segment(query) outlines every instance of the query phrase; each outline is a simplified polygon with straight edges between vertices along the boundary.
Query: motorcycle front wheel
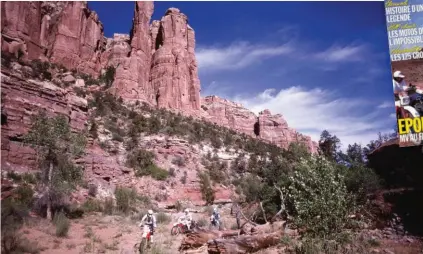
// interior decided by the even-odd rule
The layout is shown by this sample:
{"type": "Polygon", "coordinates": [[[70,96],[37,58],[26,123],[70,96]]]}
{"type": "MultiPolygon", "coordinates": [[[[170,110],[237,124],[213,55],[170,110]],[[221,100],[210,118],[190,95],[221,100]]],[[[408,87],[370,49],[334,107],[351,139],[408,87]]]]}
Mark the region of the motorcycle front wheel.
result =
{"type": "Polygon", "coordinates": [[[171,230],[171,235],[179,235],[180,234],[180,230],[179,226],[175,225],[177,226],[173,226],[171,230]]]}
{"type": "Polygon", "coordinates": [[[141,241],[140,245],[139,246],[139,253],[142,254],[146,253],[147,251],[147,239],[145,238],[144,237],[141,241]]]}

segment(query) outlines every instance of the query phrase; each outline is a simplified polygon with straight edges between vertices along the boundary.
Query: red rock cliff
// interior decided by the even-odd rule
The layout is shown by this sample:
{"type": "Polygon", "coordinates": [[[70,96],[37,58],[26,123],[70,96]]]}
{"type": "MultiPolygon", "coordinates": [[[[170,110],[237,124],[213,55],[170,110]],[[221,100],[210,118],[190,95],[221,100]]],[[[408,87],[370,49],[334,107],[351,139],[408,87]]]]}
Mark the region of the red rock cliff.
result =
{"type": "MultiPolygon", "coordinates": [[[[151,41],[149,24],[154,8],[153,2],[136,2],[135,7],[132,29],[129,41],[130,48],[128,57],[122,59],[121,65],[117,66],[115,80],[112,89],[115,95],[122,97],[125,100],[139,100],[147,102],[150,102],[154,100],[154,92],[150,84],[149,80],[151,60],[151,41]]],[[[125,51],[126,49],[119,49],[125,51]]]]}
{"type": "Polygon", "coordinates": [[[17,55],[22,54],[22,58],[31,60],[34,59],[41,59],[60,64],[69,69],[76,69],[92,75],[97,75],[101,69],[101,54],[104,50],[106,45],[106,40],[103,34],[103,27],[96,13],[88,9],[86,2],[2,2],[2,51],[17,55]]]}
{"type": "Polygon", "coordinates": [[[311,152],[316,153],[318,147],[317,143],[312,141],[310,137],[301,134],[289,127],[285,119],[280,114],[272,115],[269,110],[264,110],[257,116],[251,111],[245,108],[240,104],[214,96],[207,96],[202,101],[203,116],[210,121],[229,128],[280,146],[286,148],[293,142],[303,143],[311,152]]]}
{"type": "Polygon", "coordinates": [[[116,34],[110,40],[103,37],[103,27],[97,14],[87,8],[86,2],[2,2],[2,51],[17,54],[22,51],[27,59],[43,59],[62,64],[69,69],[74,69],[94,75],[98,75],[104,67],[111,65],[116,67],[115,79],[110,91],[126,101],[143,101],[156,106],[180,111],[185,114],[199,116],[226,127],[286,147],[293,141],[304,142],[314,153],[317,145],[308,138],[291,129],[281,115],[272,115],[267,110],[257,116],[241,105],[214,96],[201,99],[197,63],[195,55],[195,32],[188,24],[188,17],[175,8],[168,9],[161,21],[150,22],[154,7],[153,2],[135,2],[133,22],[130,35],[116,34]]]}

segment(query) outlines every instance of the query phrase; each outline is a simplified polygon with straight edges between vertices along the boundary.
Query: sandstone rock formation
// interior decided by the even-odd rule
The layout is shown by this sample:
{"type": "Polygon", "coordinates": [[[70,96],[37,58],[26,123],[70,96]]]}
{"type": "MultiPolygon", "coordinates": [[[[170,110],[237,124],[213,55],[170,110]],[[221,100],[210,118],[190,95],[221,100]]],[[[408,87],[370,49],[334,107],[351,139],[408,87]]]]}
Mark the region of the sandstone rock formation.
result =
{"type": "Polygon", "coordinates": [[[48,115],[62,114],[68,117],[71,127],[76,130],[84,130],[87,117],[87,101],[64,89],[58,87],[49,82],[43,82],[32,80],[27,80],[2,70],[1,79],[1,131],[2,135],[1,153],[2,167],[6,162],[16,169],[21,166],[34,165],[34,151],[30,148],[26,147],[21,144],[22,135],[28,132],[31,122],[31,117],[38,114],[40,110],[45,110],[48,115]]]}
{"type": "Polygon", "coordinates": [[[272,115],[269,110],[264,110],[257,116],[251,111],[243,107],[241,104],[232,102],[215,96],[207,96],[202,101],[202,107],[204,117],[210,121],[229,128],[263,140],[277,145],[286,148],[293,142],[303,143],[312,153],[317,152],[317,143],[312,141],[310,137],[304,136],[288,126],[286,121],[281,114],[272,115]]]}
{"type": "Polygon", "coordinates": [[[43,52],[40,42],[41,28],[41,2],[9,2],[5,1],[1,3],[1,15],[2,19],[1,26],[2,39],[1,40],[1,48],[2,52],[6,52],[14,54],[18,57],[18,54],[27,54],[30,59],[38,58],[43,52]]]}
{"type": "Polygon", "coordinates": [[[133,21],[130,38],[130,45],[131,49],[128,57],[124,59],[117,69],[114,83],[112,88],[115,95],[119,96],[126,100],[139,100],[147,102],[150,102],[154,100],[154,92],[150,84],[149,80],[151,57],[151,43],[149,23],[153,12],[153,2],[136,2],[133,21]]]}
{"type": "MultiPolygon", "coordinates": [[[[195,53],[195,32],[188,24],[187,17],[176,8],[169,8],[160,21],[150,21],[153,11],[153,2],[136,2],[131,35],[115,34],[113,38],[106,39],[103,35],[103,27],[96,13],[88,9],[86,2],[2,2],[2,51],[12,53],[18,56],[23,53],[22,58],[47,60],[61,64],[70,69],[75,69],[96,76],[106,67],[111,65],[116,67],[116,74],[111,90],[116,95],[127,101],[143,101],[159,107],[178,111],[184,114],[203,118],[218,124],[286,148],[293,141],[303,142],[314,153],[318,145],[289,127],[281,115],[271,115],[269,111],[264,111],[258,116],[241,105],[215,96],[200,99],[200,84],[195,53]]],[[[62,97],[55,98],[52,94],[51,101],[62,97]]]]}
{"type": "Polygon", "coordinates": [[[96,13],[88,9],[86,2],[2,2],[2,51],[14,54],[30,60],[35,59],[41,59],[60,64],[69,69],[76,69],[92,75],[97,75],[101,69],[100,59],[101,53],[105,50],[106,40],[103,34],[103,27],[96,13]]]}
{"type": "Polygon", "coordinates": [[[156,93],[156,102],[159,107],[190,110],[188,109],[198,110],[200,107],[200,83],[198,77],[197,64],[195,56],[195,39],[194,30],[187,24],[187,17],[175,8],[170,8],[160,22],[160,26],[156,36],[157,22],[153,23],[151,31],[155,40],[153,44],[155,52],[153,56],[151,74],[151,84],[156,93]]]}

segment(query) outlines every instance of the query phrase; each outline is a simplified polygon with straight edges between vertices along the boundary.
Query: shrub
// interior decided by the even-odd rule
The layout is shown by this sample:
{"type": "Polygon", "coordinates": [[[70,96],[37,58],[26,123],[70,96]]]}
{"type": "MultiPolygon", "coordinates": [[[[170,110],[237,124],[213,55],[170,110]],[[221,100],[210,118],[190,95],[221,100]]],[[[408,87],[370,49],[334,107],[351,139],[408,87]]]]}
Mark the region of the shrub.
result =
{"type": "Polygon", "coordinates": [[[149,175],[158,180],[164,180],[169,176],[169,172],[155,165],[153,161],[154,157],[155,157],[153,153],[149,151],[141,149],[138,149],[128,154],[127,160],[126,162],[127,166],[131,167],[135,169],[135,175],[139,177],[149,175]]]}
{"type": "Polygon", "coordinates": [[[304,227],[311,236],[327,236],[341,232],[345,227],[349,221],[348,216],[352,210],[353,198],[348,192],[343,177],[337,172],[336,165],[321,157],[312,157],[300,160],[294,173],[289,178],[290,182],[288,186],[283,189],[292,207],[295,218],[295,224],[300,227],[304,227]]]}
{"type": "Polygon", "coordinates": [[[187,181],[187,173],[185,170],[184,173],[180,180],[181,183],[185,185],[187,181]]]}
{"type": "Polygon", "coordinates": [[[53,223],[55,224],[56,228],[56,236],[61,237],[66,237],[70,228],[70,222],[68,218],[61,212],[54,216],[54,220],[53,223]]]}
{"type": "Polygon", "coordinates": [[[9,178],[17,182],[23,181],[22,180],[22,176],[14,171],[8,171],[6,176],[8,177],[6,178],[9,178]]]}
{"type": "Polygon", "coordinates": [[[50,63],[48,62],[43,62],[37,59],[36,59],[31,62],[31,66],[33,71],[33,75],[34,77],[38,77],[42,76],[43,79],[51,80],[51,73],[48,71],[50,67],[50,63]]]}
{"type": "Polygon", "coordinates": [[[88,194],[93,197],[96,197],[98,190],[98,186],[94,184],[90,184],[88,190],[88,194]]]}
{"type": "Polygon", "coordinates": [[[185,160],[184,158],[180,156],[176,156],[172,161],[172,164],[176,165],[180,167],[185,166],[185,160]]]}
{"type": "Polygon", "coordinates": [[[115,191],[117,210],[126,214],[127,213],[131,210],[132,206],[136,203],[137,199],[137,194],[135,190],[133,189],[126,188],[122,187],[117,187],[115,191]]]}
{"type": "Polygon", "coordinates": [[[27,183],[34,184],[38,183],[37,182],[37,177],[33,174],[29,173],[26,173],[22,174],[22,180],[27,183]]]}
{"type": "Polygon", "coordinates": [[[78,87],[74,87],[73,89],[74,91],[77,96],[85,98],[86,96],[86,91],[82,88],[78,87]]]}
{"type": "Polygon", "coordinates": [[[25,184],[24,185],[20,185],[15,191],[16,198],[15,199],[19,202],[26,207],[30,208],[32,206],[33,200],[34,192],[31,187],[25,184]]]}
{"type": "Polygon", "coordinates": [[[171,219],[168,215],[162,212],[159,212],[156,217],[157,223],[162,224],[166,224],[170,223],[171,219]]]}
{"type": "Polygon", "coordinates": [[[114,210],[114,202],[112,198],[106,198],[106,199],[104,203],[104,208],[103,213],[107,215],[112,215],[114,210]]]}
{"type": "Polygon", "coordinates": [[[211,184],[209,176],[205,173],[203,173],[199,172],[200,184],[201,192],[203,200],[206,201],[206,204],[211,204],[214,202],[215,196],[215,192],[212,187],[211,184]]]}
{"type": "Polygon", "coordinates": [[[200,227],[204,227],[207,226],[208,222],[209,221],[203,218],[202,218],[197,221],[197,225],[200,227]]]}
{"type": "Polygon", "coordinates": [[[114,66],[108,66],[106,69],[105,73],[102,76],[101,74],[100,80],[104,82],[106,86],[106,88],[109,88],[112,84],[114,80],[115,76],[115,74],[116,70],[114,66]]]}
{"type": "Polygon", "coordinates": [[[103,209],[102,205],[100,201],[95,199],[87,199],[82,205],[83,210],[86,212],[102,212],[103,210],[103,209]]]}
{"type": "Polygon", "coordinates": [[[184,210],[184,208],[183,203],[179,200],[177,201],[176,201],[175,205],[175,209],[179,212],[183,210],[184,210]]]}
{"type": "Polygon", "coordinates": [[[176,172],[175,168],[170,168],[169,171],[169,176],[174,177],[176,176],[176,172]]]}
{"type": "Polygon", "coordinates": [[[375,173],[373,169],[365,167],[362,165],[357,165],[347,168],[342,168],[341,172],[344,176],[346,186],[348,191],[356,195],[356,198],[359,203],[362,204],[367,200],[367,195],[376,191],[381,188],[381,181],[377,174],[375,173]]]}

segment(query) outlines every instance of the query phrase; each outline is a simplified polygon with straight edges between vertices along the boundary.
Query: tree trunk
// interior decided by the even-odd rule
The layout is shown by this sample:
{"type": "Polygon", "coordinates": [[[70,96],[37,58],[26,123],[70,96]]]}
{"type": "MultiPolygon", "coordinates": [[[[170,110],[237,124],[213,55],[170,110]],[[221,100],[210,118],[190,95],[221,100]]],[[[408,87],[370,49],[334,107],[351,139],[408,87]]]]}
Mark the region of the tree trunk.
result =
{"type": "Polygon", "coordinates": [[[239,234],[239,230],[215,231],[217,230],[198,230],[195,232],[188,232],[182,241],[179,249],[180,251],[199,248],[206,244],[210,240],[218,238],[233,237],[238,236],[239,234]]]}
{"type": "Polygon", "coordinates": [[[274,246],[280,243],[280,239],[283,234],[282,232],[274,232],[274,233],[254,235],[247,235],[241,236],[231,239],[223,239],[221,238],[208,241],[208,254],[219,254],[224,253],[239,254],[255,252],[259,250],[274,246]]]}
{"type": "Polygon", "coordinates": [[[48,220],[52,220],[52,215],[51,198],[51,186],[52,176],[53,168],[53,164],[54,163],[50,162],[48,174],[47,192],[47,218],[48,220]]]}

